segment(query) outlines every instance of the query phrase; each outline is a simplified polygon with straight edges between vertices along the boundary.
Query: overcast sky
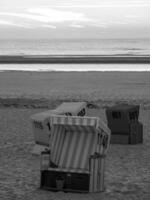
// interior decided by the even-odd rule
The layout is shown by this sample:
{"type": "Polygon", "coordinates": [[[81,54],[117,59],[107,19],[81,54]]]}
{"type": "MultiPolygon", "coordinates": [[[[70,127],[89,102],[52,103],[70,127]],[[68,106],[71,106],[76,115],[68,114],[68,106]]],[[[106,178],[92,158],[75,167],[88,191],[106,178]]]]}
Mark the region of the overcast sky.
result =
{"type": "Polygon", "coordinates": [[[0,38],[69,38],[135,38],[150,38],[150,0],[0,0],[0,38]]]}

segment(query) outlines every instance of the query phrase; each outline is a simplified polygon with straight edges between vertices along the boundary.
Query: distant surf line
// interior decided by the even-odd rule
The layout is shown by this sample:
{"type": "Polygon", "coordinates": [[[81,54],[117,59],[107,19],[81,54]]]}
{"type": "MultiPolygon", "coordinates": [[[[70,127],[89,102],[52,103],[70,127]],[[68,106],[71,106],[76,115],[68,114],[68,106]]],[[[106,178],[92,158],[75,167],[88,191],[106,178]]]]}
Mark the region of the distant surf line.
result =
{"type": "Polygon", "coordinates": [[[26,71],[35,72],[96,72],[113,72],[111,71],[118,72],[142,72],[146,71],[149,72],[150,70],[150,64],[93,64],[95,65],[91,64],[0,64],[0,70],[1,72],[8,71],[15,71],[22,72],[26,71]]]}

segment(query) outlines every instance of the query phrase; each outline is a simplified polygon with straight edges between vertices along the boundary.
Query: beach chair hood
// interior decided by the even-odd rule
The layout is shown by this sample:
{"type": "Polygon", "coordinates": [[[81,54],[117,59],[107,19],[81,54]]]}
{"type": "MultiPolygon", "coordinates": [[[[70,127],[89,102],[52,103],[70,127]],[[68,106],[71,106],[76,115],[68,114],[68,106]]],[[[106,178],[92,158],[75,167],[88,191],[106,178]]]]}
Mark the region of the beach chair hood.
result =
{"type": "Polygon", "coordinates": [[[78,168],[88,170],[89,168],[88,164],[90,156],[96,154],[98,154],[102,156],[105,156],[109,147],[110,141],[110,131],[108,127],[99,118],[93,117],[82,117],[72,116],[74,117],[66,116],[61,116],[57,115],[55,116],[51,116],[50,121],[51,121],[52,129],[52,133],[50,146],[51,152],[51,159],[54,163],[60,167],[65,168],[78,168]]]}

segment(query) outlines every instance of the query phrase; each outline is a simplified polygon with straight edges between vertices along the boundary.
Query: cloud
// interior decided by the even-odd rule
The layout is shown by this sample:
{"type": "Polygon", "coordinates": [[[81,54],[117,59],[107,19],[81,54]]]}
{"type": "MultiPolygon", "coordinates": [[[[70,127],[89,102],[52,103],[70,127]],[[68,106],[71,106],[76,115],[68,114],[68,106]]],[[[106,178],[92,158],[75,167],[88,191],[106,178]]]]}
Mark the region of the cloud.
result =
{"type": "Polygon", "coordinates": [[[31,8],[33,9],[28,9],[29,12],[33,14],[37,14],[44,17],[48,19],[49,22],[55,22],[72,21],[90,21],[92,20],[88,18],[82,13],[75,12],[69,11],[64,11],[55,9],[47,8],[31,8]]]}
{"type": "Polygon", "coordinates": [[[29,27],[21,24],[18,24],[13,22],[4,20],[0,20],[0,25],[9,26],[14,26],[22,28],[27,28],[29,27]]]}
{"type": "Polygon", "coordinates": [[[62,11],[54,9],[38,8],[31,8],[33,9],[28,9],[27,12],[22,13],[8,12],[0,12],[0,15],[7,16],[12,16],[20,18],[28,19],[37,21],[42,22],[48,23],[50,22],[54,23],[55,22],[60,23],[58,22],[72,21],[76,21],[87,22],[92,20],[88,18],[82,13],[67,11],[62,11]]]}
{"type": "Polygon", "coordinates": [[[43,28],[47,28],[56,29],[56,26],[51,25],[47,24],[42,25],[43,28]]]}
{"type": "Polygon", "coordinates": [[[86,17],[83,13],[68,11],[64,11],[55,9],[45,8],[31,8],[21,13],[19,12],[0,12],[0,16],[1,16],[6,19],[9,19],[13,17],[14,23],[4,23],[7,25],[14,25],[14,27],[16,22],[16,26],[20,26],[30,28],[39,28],[37,27],[44,28],[50,28],[54,29],[56,28],[56,24],[60,24],[59,25],[66,23],[65,24],[73,23],[72,27],[80,28],[84,26],[80,24],[85,24],[93,21],[92,20],[92,19],[86,17]]]}
{"type": "Polygon", "coordinates": [[[98,23],[93,23],[92,26],[94,26],[98,28],[107,28],[108,26],[108,24],[106,23],[102,23],[96,22],[98,23]]]}
{"type": "Polygon", "coordinates": [[[37,15],[33,15],[25,13],[20,13],[6,12],[1,12],[0,15],[5,16],[9,16],[21,18],[33,20],[43,22],[49,22],[48,18],[44,16],[37,15]]]}
{"type": "Polygon", "coordinates": [[[84,28],[84,26],[79,24],[71,24],[70,27],[77,28],[84,28]]]}
{"type": "MultiPolygon", "coordinates": [[[[83,5],[74,4],[61,5],[49,7],[42,6],[38,7],[33,7],[16,12],[0,12],[0,16],[7,21],[11,21],[12,26],[21,26],[25,28],[44,28],[55,29],[58,27],[88,28],[89,27],[93,28],[94,27],[98,28],[103,29],[114,26],[121,26],[121,25],[125,26],[132,25],[149,24],[148,22],[150,18],[149,11],[149,7],[146,9],[145,7],[141,9],[142,8],[132,8],[133,5],[144,5],[149,3],[143,0],[143,4],[139,1],[123,1],[111,1],[111,5],[107,0],[101,3],[93,5],[87,4],[84,5],[84,8],[90,7],[90,9],[67,9],[67,6],[74,8],[78,6],[82,8],[83,5]],[[131,6],[131,9],[129,9],[125,6],[131,6]],[[122,6],[121,8],[118,6],[122,6]],[[113,8],[116,7],[116,9],[113,8]],[[60,8],[63,7],[65,8],[60,8]]],[[[4,24],[11,25],[6,23],[4,24]]]]}

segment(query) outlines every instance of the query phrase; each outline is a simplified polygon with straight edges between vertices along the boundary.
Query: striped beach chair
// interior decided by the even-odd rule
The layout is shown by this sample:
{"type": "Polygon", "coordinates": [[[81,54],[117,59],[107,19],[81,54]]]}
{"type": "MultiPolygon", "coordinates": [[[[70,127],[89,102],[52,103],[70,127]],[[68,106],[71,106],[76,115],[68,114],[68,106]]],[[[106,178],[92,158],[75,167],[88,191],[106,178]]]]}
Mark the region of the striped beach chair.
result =
{"type": "Polygon", "coordinates": [[[94,192],[99,192],[104,190],[104,166],[105,158],[110,142],[110,131],[107,127],[99,118],[93,117],[62,116],[56,115],[58,116],[52,116],[50,120],[52,125],[52,134],[50,144],[51,153],[50,158],[50,163],[53,163],[53,165],[50,164],[49,168],[41,173],[41,188],[46,186],[53,190],[61,190],[57,186],[57,178],[63,179],[63,185],[61,189],[65,191],[94,192]]]}

